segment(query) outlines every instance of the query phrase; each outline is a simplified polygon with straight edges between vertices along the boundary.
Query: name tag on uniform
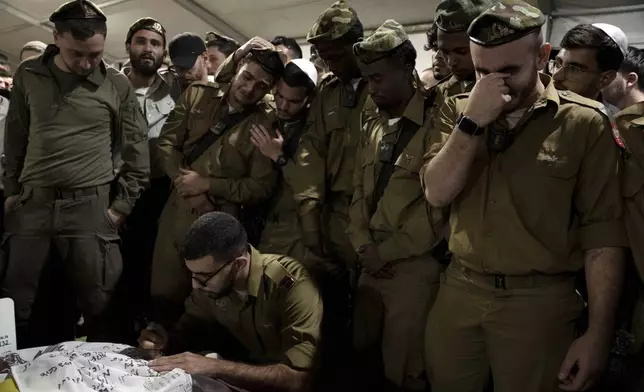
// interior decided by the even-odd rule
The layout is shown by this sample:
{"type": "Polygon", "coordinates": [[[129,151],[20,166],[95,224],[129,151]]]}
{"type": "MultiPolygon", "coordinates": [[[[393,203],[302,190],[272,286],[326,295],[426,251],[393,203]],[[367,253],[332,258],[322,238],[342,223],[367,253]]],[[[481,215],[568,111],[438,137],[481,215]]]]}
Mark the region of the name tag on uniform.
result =
{"type": "Polygon", "coordinates": [[[221,135],[223,132],[226,126],[226,125],[224,122],[220,121],[218,122],[209,128],[210,131],[217,135],[221,135]]]}
{"type": "Polygon", "coordinates": [[[341,103],[343,107],[345,107],[352,108],[356,106],[357,96],[356,91],[351,87],[353,86],[345,86],[342,88],[341,95],[341,103]]]}
{"type": "Polygon", "coordinates": [[[490,129],[488,135],[488,147],[490,151],[497,152],[501,152],[505,150],[510,145],[511,141],[511,134],[504,129],[490,129]]]}
{"type": "Polygon", "coordinates": [[[384,163],[392,163],[394,152],[394,144],[392,143],[383,142],[380,144],[379,153],[379,161],[383,162],[384,163]]]}

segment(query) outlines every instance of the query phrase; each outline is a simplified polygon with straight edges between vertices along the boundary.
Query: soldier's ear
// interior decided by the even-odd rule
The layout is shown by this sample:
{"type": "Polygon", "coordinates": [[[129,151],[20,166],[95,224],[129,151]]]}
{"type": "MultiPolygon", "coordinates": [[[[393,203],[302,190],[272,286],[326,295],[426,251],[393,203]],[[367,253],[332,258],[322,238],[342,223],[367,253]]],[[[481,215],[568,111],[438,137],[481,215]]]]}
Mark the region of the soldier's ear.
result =
{"type": "Polygon", "coordinates": [[[638,81],[639,81],[639,77],[637,73],[633,72],[631,72],[627,75],[626,76],[626,82],[628,87],[637,87],[638,81]]]}
{"type": "Polygon", "coordinates": [[[612,70],[611,71],[607,71],[600,74],[600,77],[599,81],[600,85],[600,89],[603,89],[607,87],[615,80],[618,71],[612,70]]]}
{"type": "Polygon", "coordinates": [[[126,43],[125,48],[126,48],[126,52],[128,55],[129,57],[130,53],[131,45],[128,43],[126,43]]]}

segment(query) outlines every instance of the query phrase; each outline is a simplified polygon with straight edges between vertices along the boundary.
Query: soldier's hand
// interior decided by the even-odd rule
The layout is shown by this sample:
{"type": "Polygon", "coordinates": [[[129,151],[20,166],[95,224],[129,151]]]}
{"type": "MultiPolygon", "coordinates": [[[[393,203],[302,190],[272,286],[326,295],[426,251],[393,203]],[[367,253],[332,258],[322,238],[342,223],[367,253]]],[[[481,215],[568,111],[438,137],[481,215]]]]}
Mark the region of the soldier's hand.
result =
{"type": "Polygon", "coordinates": [[[255,36],[248,41],[239,48],[235,53],[235,60],[239,61],[245,56],[253,49],[263,50],[264,49],[271,50],[275,50],[275,46],[265,39],[261,37],[255,36]]]}
{"type": "Polygon", "coordinates": [[[389,267],[387,271],[383,271],[387,266],[385,262],[383,262],[378,252],[376,244],[367,244],[360,247],[357,252],[358,254],[358,263],[363,268],[364,272],[377,278],[385,278],[390,279],[395,276],[395,272],[389,267]]]}
{"type": "Polygon", "coordinates": [[[275,161],[283,154],[282,148],[284,141],[281,133],[277,129],[276,132],[277,135],[274,139],[271,134],[267,131],[265,127],[261,125],[257,125],[253,124],[251,132],[251,141],[260,151],[263,155],[272,160],[275,161]]]}
{"type": "Polygon", "coordinates": [[[601,376],[606,366],[610,351],[610,338],[607,339],[597,335],[588,332],[573,342],[560,369],[559,377],[560,383],[559,388],[565,391],[585,391],[592,387],[601,376]]]}
{"type": "Polygon", "coordinates": [[[165,349],[168,342],[168,334],[164,327],[155,323],[150,323],[146,329],[142,330],[138,341],[140,349],[148,350],[153,358],[161,355],[161,350],[165,349]]]}
{"type": "Polygon", "coordinates": [[[480,127],[484,127],[495,121],[502,112],[504,107],[510,102],[511,98],[509,94],[510,91],[504,80],[511,75],[506,74],[493,73],[485,76],[478,80],[469,96],[468,102],[463,114],[473,120],[480,127]]]}
{"type": "Polygon", "coordinates": [[[212,377],[216,377],[218,366],[216,366],[222,362],[219,360],[188,352],[185,353],[156,359],[150,362],[149,366],[154,370],[158,372],[167,372],[178,368],[183,370],[187,373],[193,375],[203,375],[212,377]]]}
{"type": "Polygon", "coordinates": [[[14,195],[6,198],[4,202],[4,211],[6,212],[10,210],[13,207],[14,203],[18,200],[19,196],[20,195],[14,195]]]}
{"type": "Polygon", "coordinates": [[[112,223],[118,228],[119,227],[123,224],[125,220],[125,216],[115,211],[110,208],[110,209],[107,210],[107,214],[112,223]]]}
{"type": "Polygon", "coordinates": [[[184,169],[180,169],[180,175],[175,179],[174,184],[177,189],[178,194],[183,197],[200,195],[207,192],[210,187],[210,182],[208,178],[204,178],[194,171],[184,169]]]}

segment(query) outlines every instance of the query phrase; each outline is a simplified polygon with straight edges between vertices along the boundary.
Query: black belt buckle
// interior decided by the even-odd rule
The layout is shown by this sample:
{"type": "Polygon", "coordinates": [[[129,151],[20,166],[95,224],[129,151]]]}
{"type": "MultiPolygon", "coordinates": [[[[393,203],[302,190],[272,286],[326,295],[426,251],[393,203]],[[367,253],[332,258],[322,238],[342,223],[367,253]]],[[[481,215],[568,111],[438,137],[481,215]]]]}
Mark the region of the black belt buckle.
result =
{"type": "Polygon", "coordinates": [[[495,275],[494,278],[495,284],[495,288],[497,289],[501,289],[506,290],[506,286],[505,277],[504,275],[495,275]]]}

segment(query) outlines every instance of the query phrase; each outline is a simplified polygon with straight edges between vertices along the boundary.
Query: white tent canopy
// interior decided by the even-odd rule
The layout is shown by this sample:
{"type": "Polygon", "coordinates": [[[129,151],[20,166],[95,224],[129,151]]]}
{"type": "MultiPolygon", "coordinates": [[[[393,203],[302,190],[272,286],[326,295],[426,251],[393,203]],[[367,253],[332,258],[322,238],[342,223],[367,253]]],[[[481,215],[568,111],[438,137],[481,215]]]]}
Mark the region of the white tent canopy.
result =
{"type": "MultiPolygon", "coordinates": [[[[126,58],[124,43],[126,33],[130,25],[140,17],[149,16],[156,18],[166,27],[169,39],[180,32],[191,31],[200,34],[213,30],[242,41],[256,35],[272,38],[278,34],[297,38],[304,44],[304,36],[316,18],[334,0],[247,0],[225,1],[203,0],[95,0],[108,17],[108,36],[105,55],[110,62],[126,58]]],[[[550,17],[545,30],[550,42],[556,47],[567,30],[579,23],[605,22],[619,26],[625,31],[631,44],[644,48],[644,5],[638,0],[533,0],[550,17]]],[[[64,0],[0,0],[0,52],[6,54],[14,64],[18,63],[20,50],[24,43],[33,40],[41,40],[47,43],[52,41],[52,24],[47,20],[51,12],[64,0]]],[[[429,65],[429,56],[421,49],[425,39],[423,32],[430,26],[438,0],[349,0],[350,4],[356,9],[367,31],[375,28],[386,19],[392,18],[406,26],[419,52],[419,69],[429,65]]],[[[308,54],[306,47],[303,53],[308,54]]]]}

